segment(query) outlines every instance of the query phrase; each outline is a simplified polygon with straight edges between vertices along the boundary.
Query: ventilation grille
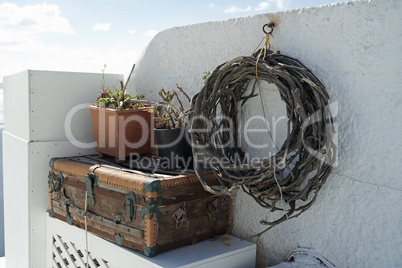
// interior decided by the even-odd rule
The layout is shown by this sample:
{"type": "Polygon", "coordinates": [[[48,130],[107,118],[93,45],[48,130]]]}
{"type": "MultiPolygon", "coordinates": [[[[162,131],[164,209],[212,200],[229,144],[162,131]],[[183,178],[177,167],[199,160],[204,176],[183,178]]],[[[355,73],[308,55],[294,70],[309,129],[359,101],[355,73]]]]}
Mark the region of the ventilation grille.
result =
{"type": "MultiPolygon", "coordinates": [[[[86,262],[87,258],[85,251],[85,249],[78,249],[75,244],[69,241],[65,240],[59,235],[53,235],[53,268],[75,267],[80,268],[86,268],[87,266],[86,262]]],[[[90,268],[95,268],[99,267],[104,268],[110,267],[107,264],[108,262],[100,258],[95,256],[89,252],[88,261],[90,268]]]]}

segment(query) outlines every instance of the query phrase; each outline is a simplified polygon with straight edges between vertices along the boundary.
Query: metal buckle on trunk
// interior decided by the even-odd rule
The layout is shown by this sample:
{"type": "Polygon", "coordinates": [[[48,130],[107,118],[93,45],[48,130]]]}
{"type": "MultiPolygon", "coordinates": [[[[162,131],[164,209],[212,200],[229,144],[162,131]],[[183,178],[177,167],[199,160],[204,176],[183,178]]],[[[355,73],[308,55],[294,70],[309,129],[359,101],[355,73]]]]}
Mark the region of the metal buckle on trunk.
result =
{"type": "Polygon", "coordinates": [[[64,203],[66,208],[66,220],[69,225],[72,225],[73,221],[73,220],[70,214],[69,210],[69,206],[74,203],[72,201],[72,200],[67,197],[63,194],[64,203]]]}
{"type": "Polygon", "coordinates": [[[92,188],[97,185],[97,176],[93,173],[89,173],[91,174],[87,174],[84,179],[86,185],[87,191],[87,197],[88,205],[93,206],[95,203],[95,199],[92,188]]]}
{"type": "Polygon", "coordinates": [[[67,214],[66,217],[67,223],[70,225],[72,225],[73,219],[72,221],[72,216],[71,218],[70,214],[67,214]]]}
{"type": "Polygon", "coordinates": [[[49,174],[48,179],[48,184],[50,189],[50,193],[55,192],[56,192],[60,191],[63,187],[63,175],[61,171],[54,182],[53,180],[54,178],[54,174],[52,173],[49,174]]]}
{"type": "Polygon", "coordinates": [[[122,245],[123,243],[124,238],[121,234],[117,233],[115,233],[115,239],[117,244],[122,245]]]}
{"type": "Polygon", "coordinates": [[[136,209],[135,196],[133,191],[130,191],[127,195],[125,203],[126,205],[126,214],[127,218],[130,222],[134,219],[136,218],[135,212],[136,214],[136,209]]]}

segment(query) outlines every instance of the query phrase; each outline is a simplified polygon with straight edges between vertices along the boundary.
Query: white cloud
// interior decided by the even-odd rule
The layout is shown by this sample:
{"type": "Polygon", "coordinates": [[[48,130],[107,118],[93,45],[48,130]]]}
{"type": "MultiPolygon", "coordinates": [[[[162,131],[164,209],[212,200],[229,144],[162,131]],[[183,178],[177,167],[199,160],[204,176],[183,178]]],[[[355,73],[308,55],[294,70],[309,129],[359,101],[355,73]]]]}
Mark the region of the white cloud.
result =
{"type": "Polygon", "coordinates": [[[58,5],[48,4],[27,5],[20,7],[12,3],[4,3],[0,5],[0,30],[2,34],[5,31],[22,32],[31,34],[33,33],[54,32],[68,34],[74,33],[74,31],[70,28],[68,20],[65,18],[60,16],[60,11],[58,5]]]}
{"type": "Polygon", "coordinates": [[[11,3],[0,3],[0,82],[3,80],[3,76],[11,75],[27,69],[85,72],[100,72],[105,62],[108,66],[107,72],[114,73],[124,73],[131,69],[131,65],[139,56],[142,51],[135,48],[125,49],[110,49],[89,47],[83,48],[76,48],[65,45],[52,45],[48,42],[43,42],[41,34],[50,32],[53,33],[70,34],[74,33],[69,24],[68,20],[60,15],[60,11],[58,6],[45,4],[35,5],[26,5],[22,7],[11,3]]]}
{"type": "Polygon", "coordinates": [[[136,32],[136,30],[129,30],[128,32],[131,34],[135,34],[136,32]]]}
{"type": "Polygon", "coordinates": [[[111,28],[111,24],[109,23],[96,23],[93,27],[93,31],[110,31],[111,28]]]}
{"type": "Polygon", "coordinates": [[[255,10],[257,11],[260,11],[268,9],[270,7],[270,3],[268,1],[266,2],[260,2],[256,8],[255,6],[255,10]]]}
{"type": "Polygon", "coordinates": [[[231,6],[223,11],[225,12],[223,13],[232,13],[247,12],[252,10],[252,8],[253,7],[249,6],[246,8],[242,9],[236,6],[231,6]]]}
{"type": "Polygon", "coordinates": [[[211,8],[212,8],[216,5],[212,3],[207,6],[211,8]]]}
{"type": "Polygon", "coordinates": [[[67,19],[60,16],[60,11],[57,5],[42,4],[34,5],[26,5],[22,7],[12,3],[2,3],[0,6],[0,53],[23,52],[33,52],[35,53],[43,47],[42,43],[40,39],[40,34],[49,32],[65,34],[73,34],[74,32],[70,27],[67,19]]]}
{"type": "Polygon", "coordinates": [[[255,11],[261,11],[269,9],[271,7],[271,3],[275,4],[277,9],[280,10],[286,9],[288,0],[270,0],[261,2],[256,6],[248,6],[245,8],[240,8],[236,6],[231,6],[224,10],[224,13],[237,13],[255,11]]]}
{"type": "MultiPolygon", "coordinates": [[[[267,0],[269,1],[262,2],[259,4],[257,8],[260,7],[262,7],[267,4],[266,8],[263,9],[268,9],[270,7],[270,3],[274,3],[275,4],[277,9],[279,10],[283,10],[288,8],[288,4],[289,0],[267,0]]],[[[262,8],[261,10],[263,10],[262,8]]]]}
{"type": "Polygon", "coordinates": [[[152,30],[148,30],[145,32],[145,36],[149,37],[153,37],[159,32],[157,30],[151,29],[152,30]]]}
{"type": "Polygon", "coordinates": [[[275,2],[278,9],[282,10],[287,8],[287,2],[289,1],[285,0],[273,0],[273,2],[275,2]]]}
{"type": "Polygon", "coordinates": [[[109,73],[118,73],[125,74],[131,69],[133,62],[137,61],[141,54],[141,50],[135,49],[109,49],[89,47],[74,48],[67,46],[42,45],[37,47],[35,53],[5,52],[0,51],[0,58],[2,62],[6,62],[8,64],[0,64],[0,74],[3,76],[11,75],[23,71],[27,69],[38,70],[67,71],[80,72],[93,72],[100,73],[105,62],[108,66],[106,71],[109,73]]]}

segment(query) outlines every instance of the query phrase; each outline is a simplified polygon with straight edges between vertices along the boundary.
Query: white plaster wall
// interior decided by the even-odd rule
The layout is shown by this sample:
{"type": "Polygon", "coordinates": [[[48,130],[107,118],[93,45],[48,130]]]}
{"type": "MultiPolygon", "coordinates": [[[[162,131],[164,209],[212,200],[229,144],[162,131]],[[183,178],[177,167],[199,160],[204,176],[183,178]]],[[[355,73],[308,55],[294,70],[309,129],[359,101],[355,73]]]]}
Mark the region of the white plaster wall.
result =
{"type": "MultiPolygon", "coordinates": [[[[300,60],[317,76],[326,87],[333,102],[338,102],[338,131],[339,160],[313,207],[296,219],[290,220],[274,228],[261,237],[252,239],[258,246],[258,267],[279,263],[295,247],[309,247],[319,252],[338,267],[402,267],[402,180],[400,172],[402,161],[401,153],[402,79],[402,0],[374,0],[343,3],[228,20],[172,28],[159,33],[150,43],[136,67],[128,90],[145,93],[147,98],[158,99],[156,93],[162,86],[172,90],[177,82],[193,95],[200,90],[202,73],[207,70],[212,71],[217,65],[240,55],[250,55],[263,37],[261,27],[273,17],[278,19],[279,23],[271,39],[272,49],[300,60]]],[[[259,219],[272,218],[272,213],[259,207],[251,198],[240,192],[234,200],[234,223],[233,234],[245,238],[262,230],[259,219]]]]}

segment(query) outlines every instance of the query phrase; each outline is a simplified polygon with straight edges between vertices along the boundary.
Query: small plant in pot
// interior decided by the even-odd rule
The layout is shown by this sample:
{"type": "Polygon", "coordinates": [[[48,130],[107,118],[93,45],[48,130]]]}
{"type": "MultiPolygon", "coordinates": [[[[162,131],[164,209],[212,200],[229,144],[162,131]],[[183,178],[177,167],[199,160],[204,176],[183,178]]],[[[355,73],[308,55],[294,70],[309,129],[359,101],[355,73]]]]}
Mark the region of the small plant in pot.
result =
{"type": "Polygon", "coordinates": [[[101,88],[102,92],[98,96],[95,104],[88,106],[91,116],[92,127],[95,143],[95,149],[101,157],[106,156],[112,156],[119,162],[124,162],[128,156],[133,153],[140,154],[148,154],[153,153],[151,140],[153,128],[153,116],[149,111],[150,107],[136,101],[145,98],[141,95],[132,97],[126,93],[126,89],[127,85],[135,66],[134,65],[128,78],[124,86],[122,81],[120,81],[120,89],[116,88],[112,90],[104,86],[104,74],[101,88]]]}
{"type": "Polygon", "coordinates": [[[190,102],[190,98],[180,86],[176,85],[178,91],[167,91],[163,88],[158,92],[163,101],[163,105],[155,105],[154,110],[155,129],[156,141],[159,158],[159,166],[163,169],[173,170],[174,169],[192,169],[192,151],[190,137],[188,132],[187,123],[189,110],[184,108],[186,104],[190,102]]]}

